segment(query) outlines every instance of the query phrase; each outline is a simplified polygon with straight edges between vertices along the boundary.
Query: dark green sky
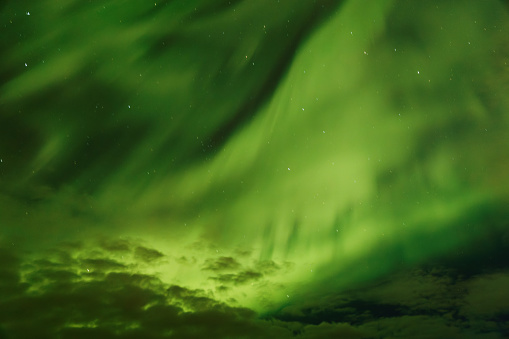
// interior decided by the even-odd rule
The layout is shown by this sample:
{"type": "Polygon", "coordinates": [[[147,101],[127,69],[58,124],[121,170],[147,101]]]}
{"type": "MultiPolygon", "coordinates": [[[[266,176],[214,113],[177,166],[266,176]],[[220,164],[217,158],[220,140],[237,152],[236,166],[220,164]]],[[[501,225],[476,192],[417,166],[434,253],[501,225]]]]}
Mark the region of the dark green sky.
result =
{"type": "Polygon", "coordinates": [[[509,246],[509,15],[505,2],[492,0],[475,3],[394,1],[163,1],[135,5],[128,1],[87,2],[46,0],[37,2],[7,1],[0,4],[0,338],[501,338],[509,336],[509,266],[506,258],[509,246]]]}

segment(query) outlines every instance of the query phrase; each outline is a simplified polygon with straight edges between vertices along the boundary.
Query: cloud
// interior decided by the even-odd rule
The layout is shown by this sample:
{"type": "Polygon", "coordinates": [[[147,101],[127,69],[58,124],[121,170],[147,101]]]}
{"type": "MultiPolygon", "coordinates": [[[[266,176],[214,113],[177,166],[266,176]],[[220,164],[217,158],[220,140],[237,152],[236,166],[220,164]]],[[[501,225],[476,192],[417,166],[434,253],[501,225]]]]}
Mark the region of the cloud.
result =
{"type": "Polygon", "coordinates": [[[451,324],[446,320],[440,317],[420,316],[422,315],[410,316],[407,315],[399,317],[394,317],[380,318],[361,327],[372,332],[370,333],[376,333],[376,338],[450,338],[477,338],[470,335],[473,333],[464,333],[464,329],[451,324]]]}
{"type": "MultiPolygon", "coordinates": [[[[281,270],[281,266],[271,260],[267,260],[255,261],[251,268],[246,265],[241,265],[237,260],[232,257],[227,257],[223,256],[218,258],[206,259],[202,270],[215,272],[219,274],[214,276],[210,276],[209,279],[223,284],[232,285],[236,286],[254,282],[262,279],[266,275],[271,275],[281,270]]],[[[224,291],[228,290],[226,286],[219,287],[224,291]]],[[[287,268],[289,267],[289,263],[284,263],[283,267],[287,268]]]]}
{"type": "MultiPolygon", "coordinates": [[[[422,268],[396,272],[387,277],[341,293],[325,295],[315,300],[289,300],[289,304],[279,311],[262,317],[254,310],[238,306],[234,299],[230,303],[219,299],[212,290],[165,283],[157,276],[137,271],[135,267],[102,255],[110,252],[95,252],[93,259],[86,256],[90,249],[65,247],[51,252],[54,256],[43,259],[15,255],[10,247],[0,248],[0,270],[5,278],[0,283],[5,289],[0,290],[0,331],[17,337],[62,338],[78,338],[92,335],[98,338],[187,338],[206,337],[211,339],[228,337],[243,338],[276,338],[314,339],[329,337],[354,338],[384,338],[433,337],[493,339],[501,337],[499,333],[508,333],[509,323],[505,309],[509,274],[502,271],[462,278],[452,269],[445,268],[429,270],[422,268]],[[81,268],[85,263],[103,273],[95,275],[81,268]]],[[[214,281],[235,286],[262,279],[264,274],[233,265],[241,270],[235,273],[218,273],[214,281]]],[[[237,262],[232,256],[205,261],[220,271],[237,262]]],[[[281,265],[266,260],[252,265],[262,271],[274,273],[281,265]]],[[[223,284],[214,290],[218,293],[229,293],[223,284]]]]}
{"type": "Polygon", "coordinates": [[[210,277],[210,279],[218,281],[222,283],[238,285],[243,284],[261,279],[264,276],[261,273],[253,271],[244,271],[234,274],[220,274],[214,277],[210,277]]]}
{"type": "Polygon", "coordinates": [[[470,280],[466,287],[467,291],[465,298],[465,303],[462,309],[462,315],[474,315],[477,317],[485,319],[493,319],[498,317],[505,318],[506,323],[509,319],[509,311],[506,306],[509,305],[509,272],[504,271],[481,275],[475,277],[470,280]]]}
{"type": "MultiPolygon", "coordinates": [[[[264,274],[268,274],[269,275],[274,273],[281,269],[281,268],[282,267],[272,260],[260,260],[262,261],[257,261],[255,264],[255,269],[260,272],[264,274]]],[[[288,267],[292,265],[289,263],[284,263],[284,268],[290,268],[288,267]]]]}
{"type": "Polygon", "coordinates": [[[164,257],[164,254],[154,249],[150,249],[142,246],[137,246],[135,249],[134,253],[135,257],[147,263],[149,263],[161,258],[164,257]]]}
{"type": "Polygon", "coordinates": [[[25,280],[30,283],[34,285],[39,283],[50,282],[56,284],[63,284],[71,282],[80,278],[79,274],[63,269],[40,269],[25,275],[25,280]]]}
{"type": "Polygon", "coordinates": [[[190,289],[176,285],[171,285],[167,290],[168,296],[175,304],[179,305],[184,308],[192,310],[197,311],[205,310],[221,306],[222,305],[212,298],[210,293],[206,293],[204,290],[198,289],[190,289]]]}
{"type": "Polygon", "coordinates": [[[325,322],[329,324],[347,324],[360,331],[367,338],[420,338],[437,337],[460,338],[501,338],[501,333],[509,333],[509,319],[507,309],[507,287],[508,271],[481,274],[476,276],[460,276],[455,269],[436,266],[431,270],[424,267],[402,270],[380,279],[341,293],[323,295],[315,300],[307,300],[290,304],[272,316],[286,323],[294,323],[318,326],[325,322]]]}
{"type": "Polygon", "coordinates": [[[230,257],[220,257],[216,259],[207,259],[203,268],[202,267],[203,270],[216,271],[226,271],[235,270],[241,267],[241,266],[234,258],[230,257]]]}
{"type": "MultiPolygon", "coordinates": [[[[1,249],[0,254],[3,273],[8,273],[2,281],[3,287],[20,286],[22,263],[27,260],[25,266],[30,269],[25,276],[27,288],[19,289],[8,288],[8,296],[3,289],[0,299],[0,321],[3,331],[16,336],[46,338],[58,337],[67,338],[79,338],[91,335],[95,337],[128,338],[140,337],[147,338],[194,338],[198,336],[213,338],[222,338],[226,335],[237,337],[263,337],[268,334],[262,323],[257,322],[255,312],[246,308],[232,307],[215,299],[212,293],[199,289],[191,289],[177,285],[167,286],[155,276],[134,272],[128,272],[128,266],[109,259],[91,259],[83,258],[78,261],[66,261],[65,265],[46,260],[35,260],[16,258],[9,249],[1,249]],[[84,263],[105,271],[116,270],[100,275],[92,275],[85,271],[76,274],[76,269],[84,263]],[[32,288],[42,282],[46,283],[44,288],[32,288]]],[[[69,252],[66,257],[73,257],[75,253],[69,252]]]]}
{"type": "Polygon", "coordinates": [[[175,261],[180,264],[183,265],[192,265],[196,264],[197,260],[195,257],[191,257],[189,258],[185,256],[182,256],[175,258],[175,261]]]}
{"type": "Polygon", "coordinates": [[[346,323],[330,323],[324,322],[318,325],[309,325],[304,327],[298,338],[307,339],[330,338],[358,339],[367,338],[375,338],[375,331],[371,331],[366,329],[361,329],[346,323]]]}
{"type": "Polygon", "coordinates": [[[106,259],[102,258],[104,259],[83,259],[79,261],[82,265],[82,266],[87,268],[88,269],[93,269],[102,271],[115,270],[121,270],[126,268],[126,265],[123,264],[111,259],[106,259]]]}
{"type": "Polygon", "coordinates": [[[125,240],[114,240],[102,239],[99,243],[100,247],[105,250],[111,252],[127,252],[131,250],[131,245],[129,241],[125,240]]]}
{"type": "Polygon", "coordinates": [[[414,269],[410,271],[405,271],[393,273],[385,279],[380,279],[377,283],[374,288],[361,289],[357,292],[352,293],[349,297],[371,302],[375,304],[379,303],[383,303],[391,305],[396,305],[402,310],[417,312],[425,314],[439,310],[446,313],[446,310],[454,309],[458,307],[465,295],[465,282],[457,277],[455,270],[434,268],[433,270],[421,269],[414,269]]]}
{"type": "Polygon", "coordinates": [[[19,257],[12,252],[15,251],[11,248],[3,248],[0,244],[0,276],[2,277],[0,280],[0,300],[14,296],[24,292],[29,286],[29,284],[20,282],[20,269],[21,261],[19,257]]]}

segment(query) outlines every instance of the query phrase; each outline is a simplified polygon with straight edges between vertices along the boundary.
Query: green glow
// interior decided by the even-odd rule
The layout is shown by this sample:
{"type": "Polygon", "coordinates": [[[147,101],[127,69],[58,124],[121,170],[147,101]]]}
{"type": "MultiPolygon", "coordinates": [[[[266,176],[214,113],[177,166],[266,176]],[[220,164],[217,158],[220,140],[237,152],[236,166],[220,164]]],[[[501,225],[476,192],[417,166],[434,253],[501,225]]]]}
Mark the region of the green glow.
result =
{"type": "MultiPolygon", "coordinates": [[[[282,0],[279,17],[270,16],[278,5],[245,1],[221,9],[198,1],[186,4],[175,2],[139,5],[139,17],[121,4],[87,5],[76,15],[70,3],[62,9],[40,6],[31,10],[31,17],[2,13],[3,22],[32,19],[42,26],[40,16],[56,21],[69,14],[61,28],[44,26],[39,33],[20,25],[5,29],[13,51],[0,59],[14,70],[1,73],[13,78],[0,86],[1,132],[10,142],[0,142],[0,222],[2,226],[0,256],[15,267],[9,273],[18,296],[36,299],[64,291],[72,302],[95,307],[113,304],[134,319],[163,307],[169,318],[200,316],[204,311],[240,312],[249,324],[258,316],[288,315],[304,317],[305,305],[318,301],[385,277],[402,268],[417,267],[464,250],[507,229],[509,127],[507,74],[509,17],[502,3],[491,1],[482,4],[426,3],[347,1],[324,14],[310,2],[299,5],[282,0]],[[94,285],[104,289],[120,306],[91,296],[94,285]],[[216,16],[198,11],[205,6],[215,7],[216,16]],[[313,27],[309,13],[320,15],[313,27]],[[26,35],[26,42],[15,43],[19,34],[26,35]],[[22,67],[33,49],[34,57],[22,67]],[[95,17],[92,25],[85,17],[95,17]]],[[[122,320],[107,321],[78,311],[61,328],[136,332],[150,326],[140,320],[124,326],[122,320]]],[[[474,292],[508,279],[493,273],[498,282],[485,282],[481,276],[468,282],[474,292]]],[[[312,318],[313,333],[334,333],[312,318]]],[[[391,303],[395,297],[392,286],[382,288],[391,303]]],[[[489,306],[484,305],[466,313],[485,314],[489,306]]],[[[464,298],[481,304],[482,293],[464,298]]],[[[10,12],[23,13],[10,3],[10,12]]],[[[380,296],[374,292],[364,297],[375,299],[380,296]]]]}

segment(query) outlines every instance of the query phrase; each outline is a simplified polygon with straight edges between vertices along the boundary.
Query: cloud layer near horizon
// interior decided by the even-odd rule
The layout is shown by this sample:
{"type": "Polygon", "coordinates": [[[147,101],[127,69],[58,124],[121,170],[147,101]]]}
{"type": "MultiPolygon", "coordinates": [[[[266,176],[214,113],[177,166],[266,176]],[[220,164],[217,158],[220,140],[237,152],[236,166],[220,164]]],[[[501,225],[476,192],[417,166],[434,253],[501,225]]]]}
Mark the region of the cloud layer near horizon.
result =
{"type": "MultiPolygon", "coordinates": [[[[488,264],[484,270],[474,272],[442,261],[433,266],[405,269],[386,277],[343,292],[323,293],[306,301],[290,302],[277,313],[260,318],[256,312],[231,300],[226,303],[218,300],[223,290],[190,289],[183,286],[164,283],[157,274],[145,274],[147,262],[135,254],[140,250],[159,253],[158,260],[168,259],[162,252],[125,240],[121,250],[114,244],[104,241],[87,245],[82,243],[64,244],[44,253],[44,259],[35,259],[32,253],[21,256],[11,247],[3,248],[0,253],[2,280],[0,298],[1,332],[5,338],[13,337],[64,338],[136,338],[196,338],[205,336],[209,338],[320,338],[334,336],[345,338],[403,338],[425,336],[447,336],[451,338],[501,338],[509,332],[508,293],[509,272],[488,264]]],[[[203,260],[206,270],[237,272],[240,268],[233,258],[217,257],[203,260]]],[[[509,244],[500,243],[499,250],[506,251],[509,244]]],[[[150,265],[157,266],[152,260],[150,265]]]]}

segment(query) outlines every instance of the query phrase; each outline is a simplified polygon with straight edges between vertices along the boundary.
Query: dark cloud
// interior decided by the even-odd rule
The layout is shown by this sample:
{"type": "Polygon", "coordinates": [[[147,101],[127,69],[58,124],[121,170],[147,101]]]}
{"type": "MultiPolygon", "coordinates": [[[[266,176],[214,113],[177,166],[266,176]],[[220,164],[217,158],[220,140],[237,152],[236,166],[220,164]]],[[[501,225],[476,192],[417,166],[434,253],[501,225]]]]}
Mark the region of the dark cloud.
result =
{"type": "Polygon", "coordinates": [[[505,270],[481,275],[474,277],[464,284],[465,294],[465,301],[461,308],[460,314],[466,316],[473,315],[482,319],[490,320],[499,319],[509,325],[507,317],[508,312],[507,307],[509,304],[509,289],[506,287],[509,286],[509,271],[505,270]]]}
{"type": "Polygon", "coordinates": [[[137,246],[134,252],[135,257],[147,263],[149,263],[156,260],[161,258],[164,257],[164,254],[154,249],[150,249],[142,246],[137,246]]]}
{"type": "Polygon", "coordinates": [[[20,282],[20,269],[21,261],[19,257],[15,255],[12,248],[2,248],[0,245],[0,277],[1,275],[0,284],[0,300],[22,293],[28,288],[29,284],[20,282]]]}
{"type": "Polygon", "coordinates": [[[256,281],[262,278],[264,275],[259,272],[253,271],[244,271],[234,274],[220,274],[216,276],[209,278],[222,283],[238,285],[243,284],[250,282],[256,281]]]}
{"type": "Polygon", "coordinates": [[[25,276],[25,278],[29,283],[33,284],[42,283],[47,281],[60,284],[65,283],[71,282],[74,280],[79,279],[80,276],[78,274],[62,269],[41,269],[30,273],[25,276]]]}
{"type": "Polygon", "coordinates": [[[63,248],[58,247],[54,247],[44,252],[47,252],[43,255],[44,259],[41,259],[45,264],[58,267],[74,265],[77,263],[77,259],[75,257],[76,250],[82,247],[74,247],[65,245],[61,247],[63,248]]]}
{"type": "Polygon", "coordinates": [[[83,267],[88,269],[92,269],[104,271],[111,270],[121,270],[126,268],[126,265],[120,263],[114,260],[108,259],[82,259],[80,261],[83,267]]]}
{"type": "Polygon", "coordinates": [[[104,239],[99,242],[100,247],[105,250],[111,252],[127,252],[131,250],[131,245],[129,241],[125,240],[111,240],[109,241],[105,239],[104,239]]]}
{"type": "Polygon", "coordinates": [[[202,269],[204,270],[217,271],[226,271],[235,270],[241,267],[241,266],[234,258],[230,257],[220,257],[216,259],[207,259],[202,269]]]}
{"type": "MultiPolygon", "coordinates": [[[[139,273],[111,272],[101,276],[92,276],[84,272],[81,276],[75,273],[76,266],[85,263],[105,269],[117,269],[124,270],[126,266],[107,259],[83,259],[68,266],[56,265],[46,260],[38,260],[24,266],[32,268],[27,278],[26,288],[8,289],[9,294],[0,299],[0,323],[4,332],[15,337],[61,338],[77,338],[91,336],[99,338],[192,338],[200,337],[223,338],[225,333],[234,337],[261,338],[267,333],[262,324],[257,323],[255,312],[248,309],[231,307],[214,299],[212,294],[203,290],[194,290],[175,285],[167,287],[157,277],[139,273]],[[46,284],[44,289],[38,288],[30,292],[26,290],[38,285],[42,280],[46,284]]],[[[1,254],[3,273],[9,272],[2,281],[3,286],[21,286],[21,260],[15,257],[9,249],[2,249],[1,254]]]]}
{"type": "MultiPolygon", "coordinates": [[[[281,266],[271,260],[256,261],[251,269],[242,265],[232,257],[218,257],[220,258],[206,259],[202,269],[208,271],[217,272],[217,275],[208,278],[212,280],[227,285],[241,285],[258,281],[266,275],[271,275],[282,269],[281,266]]],[[[283,267],[288,268],[289,264],[284,262],[283,267]]],[[[224,291],[228,288],[223,285],[220,288],[224,291]]]]}
{"type": "Polygon", "coordinates": [[[308,326],[304,327],[301,333],[298,338],[308,339],[325,338],[336,338],[355,339],[359,339],[376,338],[375,334],[376,332],[371,330],[356,328],[356,327],[346,323],[332,323],[322,322],[321,324],[314,326],[308,326]]]}
{"type": "Polygon", "coordinates": [[[190,289],[175,285],[171,285],[167,290],[168,296],[175,304],[179,305],[184,308],[194,311],[202,311],[212,309],[222,308],[224,306],[222,304],[213,299],[210,293],[206,293],[204,290],[198,289],[190,289]]]}
{"type": "MultiPolygon", "coordinates": [[[[470,338],[500,338],[509,332],[509,319],[506,307],[509,297],[506,286],[509,282],[509,272],[495,271],[470,277],[460,277],[454,269],[444,267],[431,270],[424,268],[398,271],[383,279],[339,294],[327,295],[315,300],[293,301],[281,310],[261,318],[254,310],[219,301],[212,291],[204,289],[193,289],[178,285],[168,286],[156,276],[133,271],[129,266],[108,258],[82,258],[78,260],[67,260],[76,256],[72,249],[53,251],[56,259],[65,258],[61,262],[45,259],[34,260],[14,255],[12,248],[3,247],[0,252],[2,278],[0,294],[0,322],[4,337],[77,338],[92,336],[99,338],[234,338],[264,338],[268,337],[314,339],[329,337],[354,338],[417,338],[424,333],[427,337],[470,338]],[[100,275],[94,275],[78,268],[86,264],[105,272],[100,275]]],[[[264,276],[259,272],[246,270],[233,274],[219,274],[214,280],[233,285],[256,281],[264,276]]],[[[280,266],[273,262],[259,262],[256,266],[270,272],[280,266]]],[[[219,263],[236,262],[230,256],[225,259],[219,258],[219,263]]],[[[222,284],[215,289],[218,294],[229,289],[222,284]]]]}
{"type": "Polygon", "coordinates": [[[463,329],[459,327],[453,326],[441,317],[434,317],[417,315],[415,316],[406,316],[381,318],[362,327],[368,329],[377,334],[374,338],[456,338],[489,338],[471,332],[467,329],[463,329]]]}
{"type": "Polygon", "coordinates": [[[222,285],[218,286],[217,286],[215,290],[220,293],[225,292],[229,290],[230,290],[230,288],[226,286],[222,285]]]}
{"type": "MultiPolygon", "coordinates": [[[[458,278],[458,273],[454,268],[436,268],[432,270],[422,269],[403,270],[392,274],[385,279],[368,284],[341,294],[328,295],[314,301],[307,301],[288,306],[273,316],[287,323],[293,322],[318,326],[324,322],[331,324],[347,324],[364,333],[362,337],[373,338],[447,337],[452,338],[501,338],[503,333],[509,333],[509,325],[506,308],[509,296],[506,288],[509,275],[507,271],[502,272],[486,273],[479,276],[458,278]]],[[[312,332],[317,330],[314,326],[312,332]]]]}
{"type": "Polygon", "coordinates": [[[189,258],[185,256],[181,256],[177,258],[175,258],[175,259],[177,263],[184,265],[192,265],[196,264],[197,260],[195,257],[193,257],[189,258]]]}
{"type": "Polygon", "coordinates": [[[251,250],[253,249],[245,248],[239,248],[235,249],[235,254],[240,257],[247,257],[251,255],[253,251],[251,250]]]}
{"type": "MultiPolygon", "coordinates": [[[[281,266],[275,263],[274,261],[270,260],[262,260],[264,261],[259,261],[255,263],[255,269],[266,275],[274,273],[282,268],[281,267],[281,266]]],[[[288,269],[289,264],[290,263],[284,263],[283,267],[288,269]]]]}

